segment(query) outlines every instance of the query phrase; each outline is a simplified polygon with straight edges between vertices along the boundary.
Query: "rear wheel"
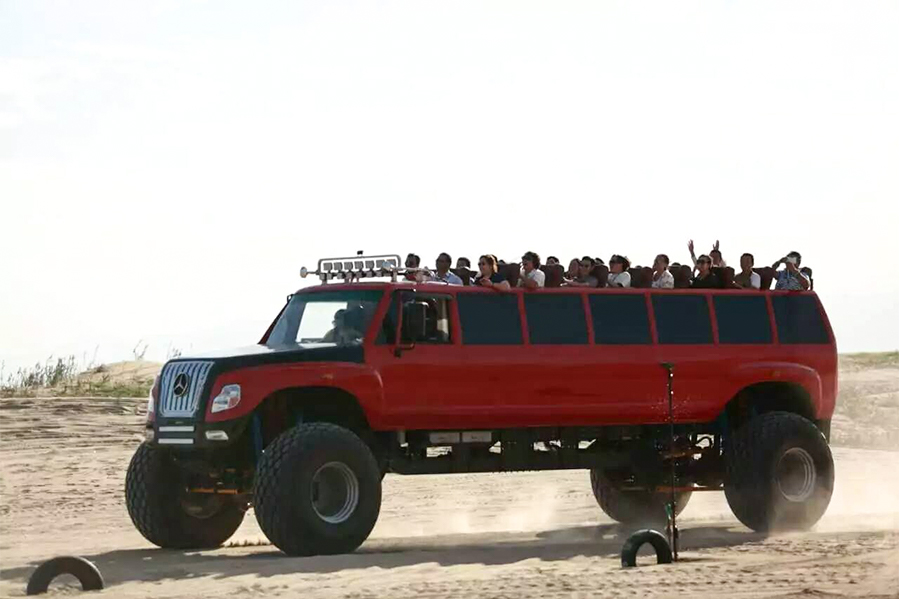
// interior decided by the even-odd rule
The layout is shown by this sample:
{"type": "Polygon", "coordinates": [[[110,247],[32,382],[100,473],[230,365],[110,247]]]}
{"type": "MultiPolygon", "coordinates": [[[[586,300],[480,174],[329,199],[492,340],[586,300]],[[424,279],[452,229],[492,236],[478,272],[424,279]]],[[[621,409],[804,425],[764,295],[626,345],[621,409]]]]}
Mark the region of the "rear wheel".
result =
{"type": "MultiPolygon", "coordinates": [[[[622,485],[613,481],[605,475],[601,469],[591,469],[590,476],[593,493],[602,510],[611,518],[616,521],[630,524],[651,523],[664,523],[667,518],[665,507],[671,499],[670,493],[653,492],[642,490],[621,490],[622,485]]],[[[682,512],[693,492],[676,492],[676,516],[682,512]]]]}
{"type": "Polygon", "coordinates": [[[130,516],[137,529],[151,543],[164,548],[184,549],[216,547],[227,541],[240,525],[244,517],[244,510],[229,498],[212,494],[189,494],[181,480],[177,464],[165,450],[142,443],[133,456],[126,475],[126,505],[130,516]]]}
{"type": "Polygon", "coordinates": [[[816,523],[827,509],[833,491],[834,469],[832,454],[823,434],[811,421],[793,413],[773,412],[755,417],[733,435],[726,453],[725,496],[734,514],[746,526],[756,531],[807,529],[816,523]]]}
{"type": "Polygon", "coordinates": [[[296,427],[282,434],[267,447],[258,465],[254,493],[254,510],[261,529],[278,548],[290,555],[336,554],[352,552],[364,542],[374,526],[380,511],[382,471],[368,446],[350,430],[328,423],[308,423],[296,427]]]}

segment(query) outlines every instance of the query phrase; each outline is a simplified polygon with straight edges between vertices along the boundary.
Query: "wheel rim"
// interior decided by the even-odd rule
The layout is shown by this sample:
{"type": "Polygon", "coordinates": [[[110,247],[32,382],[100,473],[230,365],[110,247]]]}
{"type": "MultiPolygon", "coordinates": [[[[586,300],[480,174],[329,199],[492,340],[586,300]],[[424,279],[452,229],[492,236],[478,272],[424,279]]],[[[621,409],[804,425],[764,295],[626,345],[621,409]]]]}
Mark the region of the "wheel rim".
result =
{"type": "Polygon", "coordinates": [[[206,519],[211,517],[218,513],[222,507],[224,502],[222,498],[215,494],[187,494],[181,498],[180,503],[183,510],[187,515],[196,519],[206,519]]]}
{"type": "Polygon", "coordinates": [[[312,479],[310,491],[310,498],[313,509],[319,518],[328,523],[337,524],[346,521],[354,513],[359,501],[359,482],[354,472],[345,464],[341,462],[330,462],[323,465],[317,470],[312,479]]]}
{"type": "Polygon", "coordinates": [[[814,460],[808,452],[801,448],[791,448],[783,454],[776,467],[776,482],[783,497],[792,502],[804,502],[812,495],[816,484],[816,470],[814,460]]]}

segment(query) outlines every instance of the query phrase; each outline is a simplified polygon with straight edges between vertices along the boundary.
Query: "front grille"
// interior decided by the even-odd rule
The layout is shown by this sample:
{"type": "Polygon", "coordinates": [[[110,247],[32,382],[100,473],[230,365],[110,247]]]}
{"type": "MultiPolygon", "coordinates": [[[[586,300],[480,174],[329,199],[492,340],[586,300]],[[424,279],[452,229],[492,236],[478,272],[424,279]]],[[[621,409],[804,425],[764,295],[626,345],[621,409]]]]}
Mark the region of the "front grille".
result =
{"type": "Polygon", "coordinates": [[[164,367],[160,382],[160,415],[164,417],[189,417],[193,416],[197,408],[209,372],[213,363],[209,361],[182,361],[170,363],[164,367]]]}

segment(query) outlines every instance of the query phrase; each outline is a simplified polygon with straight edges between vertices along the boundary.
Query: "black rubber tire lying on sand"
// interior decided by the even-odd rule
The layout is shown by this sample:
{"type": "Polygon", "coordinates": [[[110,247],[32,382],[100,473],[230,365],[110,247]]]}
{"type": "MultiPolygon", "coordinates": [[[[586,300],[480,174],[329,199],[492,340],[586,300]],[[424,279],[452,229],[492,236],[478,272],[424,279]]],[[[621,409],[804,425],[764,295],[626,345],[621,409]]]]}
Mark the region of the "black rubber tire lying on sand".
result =
{"type": "MultiPolygon", "coordinates": [[[[603,474],[602,469],[591,469],[590,474],[591,485],[595,498],[603,511],[612,519],[621,523],[639,524],[644,523],[667,523],[667,518],[665,507],[671,498],[671,494],[636,490],[622,491],[603,474]]],[[[682,512],[691,497],[692,492],[676,492],[676,516],[682,512]]]]}
{"type": "Polygon", "coordinates": [[[382,489],[381,483],[382,473],[370,448],[356,435],[347,429],[328,423],[306,423],[290,429],[279,436],[265,449],[257,467],[253,505],[260,528],[272,543],[288,555],[342,554],[352,552],[364,542],[374,526],[380,512],[382,489]]]}
{"type": "Polygon", "coordinates": [[[651,544],[656,552],[658,564],[667,564],[672,562],[673,556],[668,541],[665,536],[656,530],[648,529],[642,529],[634,533],[626,540],[621,553],[621,557],[622,567],[635,567],[637,554],[641,546],[647,543],[651,544]]]}
{"type": "Polygon", "coordinates": [[[132,459],[126,475],[126,503],[129,515],[139,532],[150,542],[163,548],[184,549],[215,548],[221,545],[230,538],[244,519],[244,510],[228,497],[212,494],[187,494],[180,480],[178,466],[164,449],[152,446],[145,442],[139,446],[132,459]]]}
{"type": "Polygon", "coordinates": [[[744,525],[757,532],[798,529],[808,529],[819,520],[827,508],[831,498],[834,482],[834,467],[832,454],[824,436],[814,423],[796,414],[783,412],[771,412],[755,417],[733,434],[726,446],[726,474],[724,486],[726,498],[734,514],[744,525]]]}
{"type": "Polygon", "coordinates": [[[84,591],[100,590],[104,588],[104,581],[100,572],[94,564],[83,558],[75,556],[64,556],[51,559],[39,565],[29,579],[26,590],[26,595],[35,595],[47,592],[50,584],[58,575],[69,574],[75,576],[79,581],[84,591]]]}

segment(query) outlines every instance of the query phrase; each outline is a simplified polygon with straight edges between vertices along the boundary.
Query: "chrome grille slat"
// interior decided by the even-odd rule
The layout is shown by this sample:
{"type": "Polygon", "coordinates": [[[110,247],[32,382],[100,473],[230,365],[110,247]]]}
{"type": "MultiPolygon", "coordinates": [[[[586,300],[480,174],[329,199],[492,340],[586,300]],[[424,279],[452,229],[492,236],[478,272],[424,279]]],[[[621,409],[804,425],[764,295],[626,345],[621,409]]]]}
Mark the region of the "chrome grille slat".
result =
{"type": "Polygon", "coordinates": [[[170,363],[164,367],[160,382],[160,415],[164,417],[192,417],[195,413],[208,375],[213,363],[209,361],[181,361],[170,363]],[[176,396],[173,389],[177,378],[184,373],[189,379],[188,389],[182,396],[176,396]]]}

